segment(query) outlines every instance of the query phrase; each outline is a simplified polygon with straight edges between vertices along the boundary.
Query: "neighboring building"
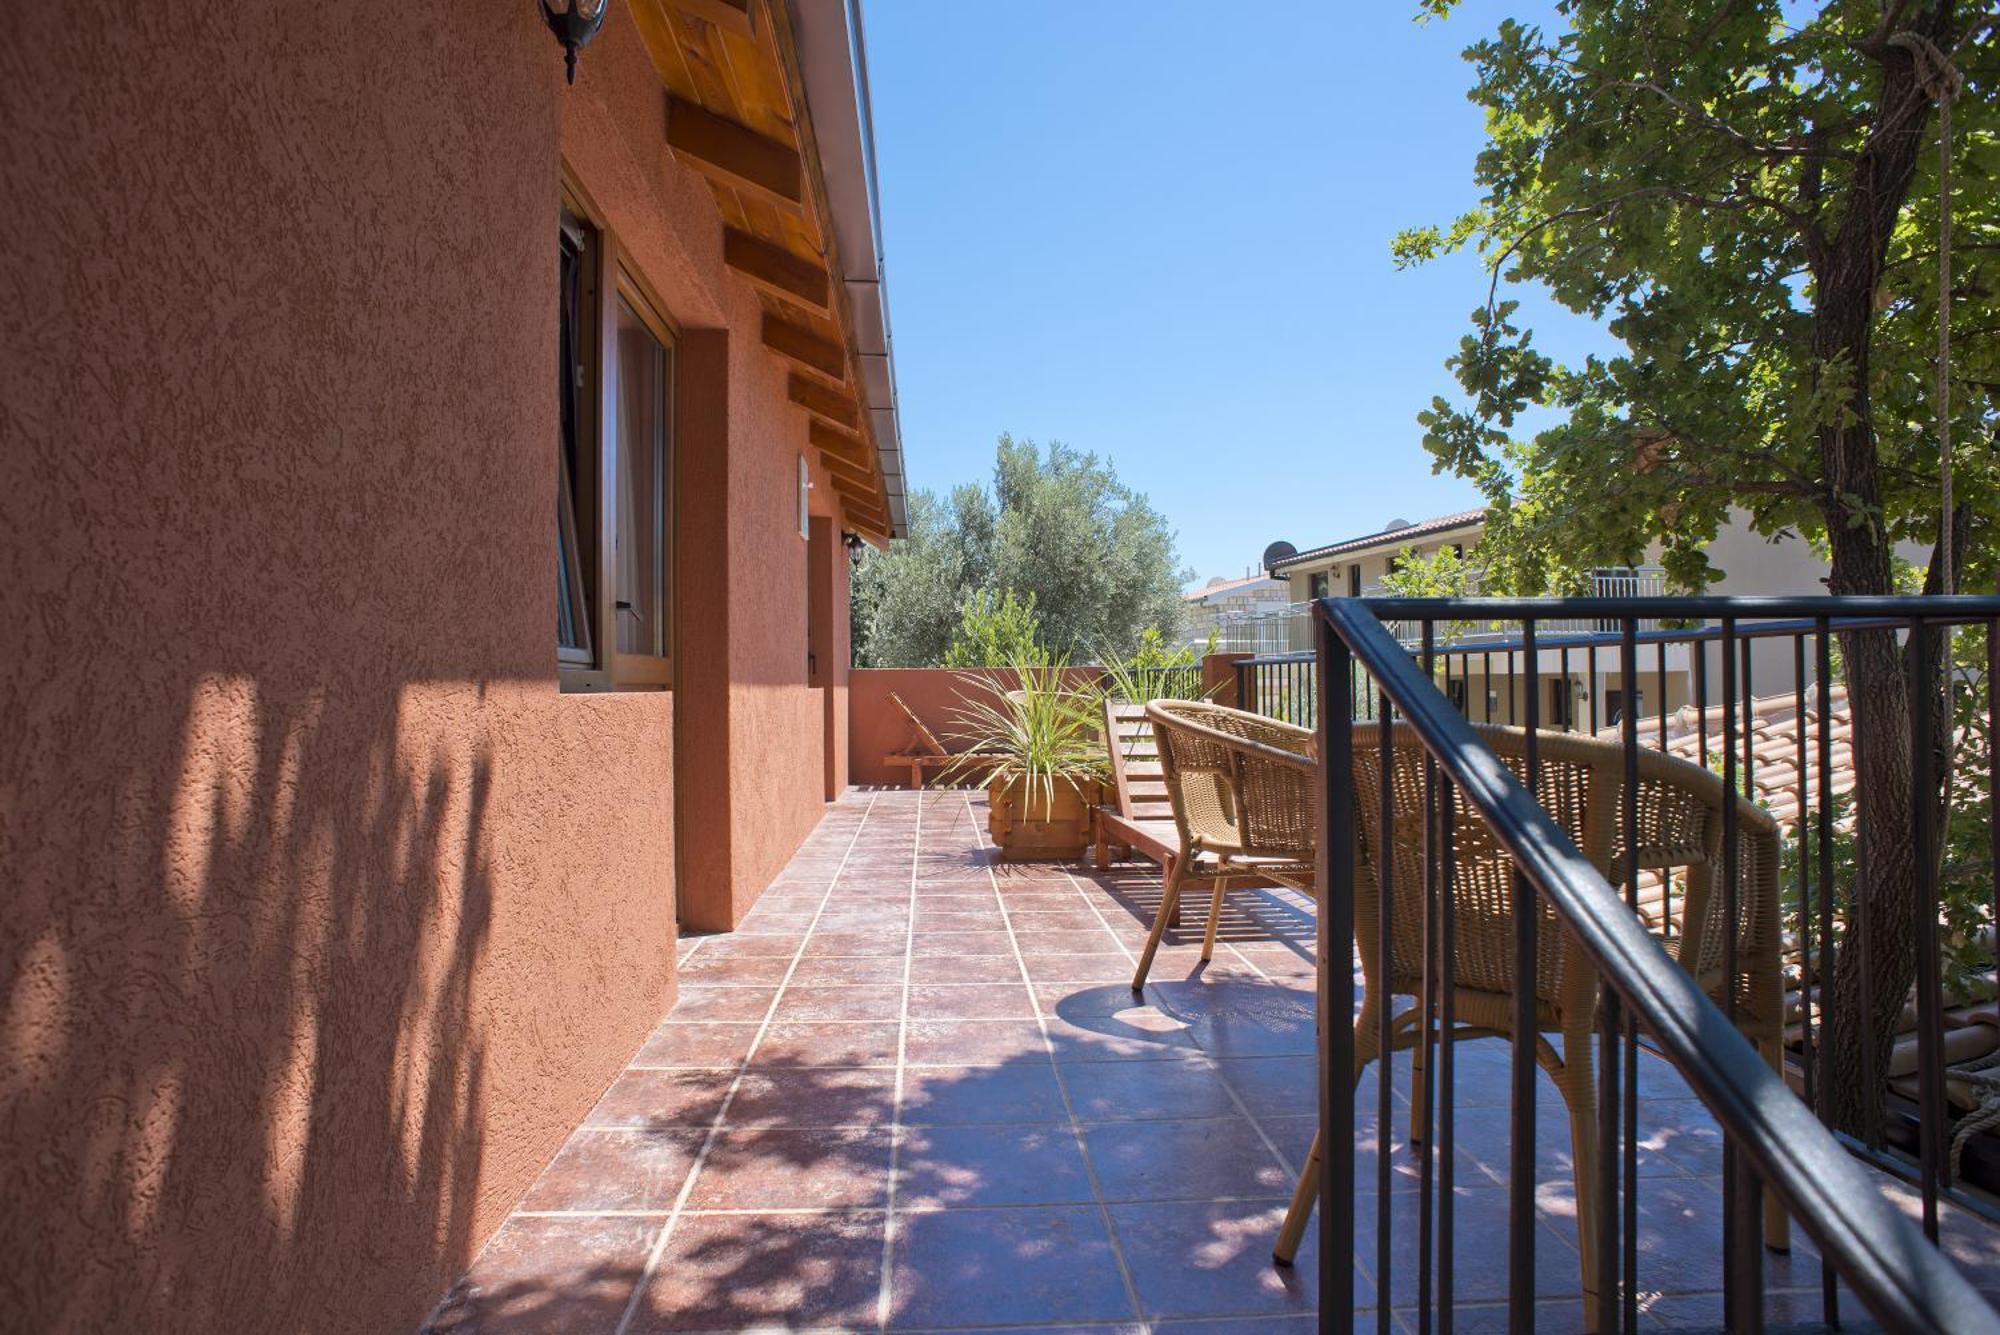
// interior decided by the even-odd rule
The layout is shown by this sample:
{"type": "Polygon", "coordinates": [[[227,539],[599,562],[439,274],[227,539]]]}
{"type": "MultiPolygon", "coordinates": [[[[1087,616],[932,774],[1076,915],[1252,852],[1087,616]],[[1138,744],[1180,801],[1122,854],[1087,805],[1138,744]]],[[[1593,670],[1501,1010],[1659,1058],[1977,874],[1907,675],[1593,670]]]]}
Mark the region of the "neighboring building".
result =
{"type": "MultiPolygon", "coordinates": [[[[1219,650],[1263,655],[1310,651],[1309,602],[1316,598],[1376,596],[1383,592],[1382,581],[1402,560],[1452,547],[1476,569],[1486,511],[1478,508],[1412,523],[1396,519],[1378,532],[1301,551],[1281,541],[1266,551],[1266,569],[1287,586],[1284,605],[1228,626],[1219,650]]],[[[1607,628],[1589,621],[1548,621],[1537,626],[1542,637],[1571,637],[1579,646],[1569,652],[1547,649],[1538,656],[1540,718],[1600,727],[1616,721],[1630,702],[1649,717],[1693,700],[1694,657],[1688,645],[1642,647],[1631,691],[1618,670],[1615,647],[1600,645],[1593,654],[1585,640],[1607,628]]],[[[1792,533],[1773,540],[1751,531],[1746,512],[1734,510],[1706,551],[1723,577],[1706,592],[1731,596],[1824,594],[1827,566],[1808,542],[1792,533]]],[[[1528,673],[1523,654],[1504,651],[1515,630],[1497,631],[1466,624],[1442,647],[1448,693],[1474,719],[1513,722],[1524,720],[1528,673]]],[[[1591,597],[1645,597],[1667,592],[1655,542],[1641,566],[1596,571],[1591,597]]],[[[1757,663],[1752,648],[1754,680],[1759,692],[1790,690],[1795,682],[1792,663],[1757,663]]],[[[1900,554],[1912,562],[1929,559],[1923,548],[1907,544],[1900,554]]],[[[1720,674],[1719,648],[1708,646],[1706,670],[1720,674]]]]}
{"type": "Polygon", "coordinates": [[[1186,637],[1189,644],[1198,647],[1207,643],[1212,634],[1220,638],[1232,622],[1283,608],[1290,600],[1287,581],[1265,574],[1232,579],[1217,577],[1210,579],[1203,587],[1183,594],[1186,605],[1186,637]]]}
{"type": "Polygon", "coordinates": [[[1415,522],[1391,520],[1381,531],[1300,552],[1287,552],[1288,544],[1276,544],[1267,554],[1267,572],[1286,583],[1290,604],[1328,596],[1360,596],[1375,589],[1396,564],[1410,554],[1427,557],[1448,546],[1463,556],[1476,545],[1483,530],[1486,511],[1482,508],[1415,522]]]}
{"type": "Polygon", "coordinates": [[[564,83],[564,56],[534,1],[420,6],[29,6],[9,15],[0,211],[12,240],[0,262],[0,380],[9,482],[0,497],[0,757],[0,948],[9,962],[0,1176],[9,1185],[0,1284],[11,1330],[405,1330],[415,1329],[676,999],[678,930],[735,926],[847,783],[848,544],[900,534],[905,509],[857,7],[847,0],[621,0],[564,83]]]}

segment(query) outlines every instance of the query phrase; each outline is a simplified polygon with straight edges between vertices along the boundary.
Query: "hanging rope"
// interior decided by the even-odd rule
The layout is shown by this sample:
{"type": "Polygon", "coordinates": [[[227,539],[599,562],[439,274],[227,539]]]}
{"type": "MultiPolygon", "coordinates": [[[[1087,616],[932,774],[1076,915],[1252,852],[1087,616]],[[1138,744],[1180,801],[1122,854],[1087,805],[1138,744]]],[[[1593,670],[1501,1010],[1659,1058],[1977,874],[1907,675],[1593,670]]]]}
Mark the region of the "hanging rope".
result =
{"type": "Polygon", "coordinates": [[[1946,53],[1920,32],[1902,31],[1891,36],[1888,43],[1911,53],[1920,86],[1939,109],[1939,219],[1937,333],[1938,342],[1935,399],[1940,455],[1940,521],[1941,593],[1949,594],[1955,591],[1950,396],[1951,206],[1950,165],[1952,103],[1962,88],[1963,78],[1946,53]]]}

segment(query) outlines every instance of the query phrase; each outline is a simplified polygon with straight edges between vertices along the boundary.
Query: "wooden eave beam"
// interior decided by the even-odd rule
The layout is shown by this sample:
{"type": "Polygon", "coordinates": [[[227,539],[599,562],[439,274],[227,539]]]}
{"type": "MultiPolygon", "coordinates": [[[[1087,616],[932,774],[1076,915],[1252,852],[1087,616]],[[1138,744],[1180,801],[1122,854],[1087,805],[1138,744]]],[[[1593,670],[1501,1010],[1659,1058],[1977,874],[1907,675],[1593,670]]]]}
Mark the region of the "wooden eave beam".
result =
{"type": "Polygon", "coordinates": [[[724,259],[726,264],[759,289],[785,301],[805,307],[819,315],[831,315],[829,278],[819,259],[800,256],[785,248],[737,228],[724,228],[724,259]]]}
{"type": "Polygon", "coordinates": [[[860,413],[855,401],[845,393],[794,371],[788,378],[788,396],[793,403],[832,425],[852,431],[860,426],[860,413]]]}
{"type": "Polygon", "coordinates": [[[804,201],[804,170],[799,153],[790,145],[766,137],[738,123],[711,112],[699,105],[670,93],[666,96],[666,136],[669,146],[695,169],[792,209],[802,209],[804,201]]]}
{"type": "Polygon", "coordinates": [[[815,418],[809,422],[809,440],[814,447],[825,453],[836,455],[857,466],[868,467],[871,463],[871,452],[866,443],[860,436],[831,426],[815,418]]]}
{"type": "Polygon", "coordinates": [[[762,340],[766,346],[797,363],[834,381],[844,383],[846,379],[846,362],[845,349],[841,344],[825,338],[810,329],[765,312],[762,323],[762,340]]]}
{"type": "Polygon", "coordinates": [[[822,450],[819,456],[831,475],[837,480],[844,479],[864,484],[873,489],[876,481],[874,474],[864,466],[845,457],[822,450]]]}
{"type": "Polygon", "coordinates": [[[752,0],[665,0],[670,6],[686,14],[703,19],[719,27],[727,28],[747,37],[755,35],[754,13],[752,0]]]}
{"type": "Polygon", "coordinates": [[[857,501],[853,498],[842,497],[842,512],[851,520],[868,524],[879,531],[887,533],[889,526],[888,519],[885,513],[873,507],[857,501]]]}

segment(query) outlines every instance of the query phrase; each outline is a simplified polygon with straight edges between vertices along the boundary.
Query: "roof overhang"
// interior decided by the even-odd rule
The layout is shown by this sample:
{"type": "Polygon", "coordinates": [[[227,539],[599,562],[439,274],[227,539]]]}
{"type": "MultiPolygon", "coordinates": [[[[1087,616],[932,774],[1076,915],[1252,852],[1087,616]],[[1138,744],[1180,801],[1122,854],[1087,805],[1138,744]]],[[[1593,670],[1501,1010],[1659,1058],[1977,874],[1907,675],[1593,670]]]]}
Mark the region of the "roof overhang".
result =
{"type": "Polygon", "coordinates": [[[878,544],[907,534],[907,497],[887,307],[865,57],[857,0],[632,0],[631,9],[666,91],[666,143],[681,163],[706,178],[721,214],[724,264],[756,289],[762,310],[761,341],[790,364],[786,396],[810,418],[809,439],[829,474],[844,526],[878,544]]]}

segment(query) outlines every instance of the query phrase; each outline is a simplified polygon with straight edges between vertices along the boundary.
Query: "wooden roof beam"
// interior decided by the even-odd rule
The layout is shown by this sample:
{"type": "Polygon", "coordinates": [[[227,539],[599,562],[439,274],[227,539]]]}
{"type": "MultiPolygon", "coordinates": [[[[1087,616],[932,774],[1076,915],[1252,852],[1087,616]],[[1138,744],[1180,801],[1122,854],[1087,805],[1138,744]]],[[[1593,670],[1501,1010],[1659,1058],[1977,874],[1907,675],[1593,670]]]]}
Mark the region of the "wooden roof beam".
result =
{"type": "Polygon", "coordinates": [[[735,228],[726,228],[724,234],[724,262],[758,288],[785,301],[803,306],[820,315],[831,314],[829,279],[821,261],[801,256],[752,234],[735,228]]]}
{"type": "Polygon", "coordinates": [[[841,496],[843,513],[851,520],[866,523],[880,532],[888,532],[889,524],[886,514],[875,507],[859,501],[854,497],[841,496]]]}
{"type": "Polygon", "coordinates": [[[846,350],[838,343],[823,337],[807,327],[790,322],[766,312],[762,322],[762,340],[767,347],[808,368],[838,383],[846,380],[846,350]]]}
{"type": "Polygon", "coordinates": [[[865,441],[858,435],[835,428],[817,419],[809,421],[809,440],[812,445],[824,453],[835,455],[855,466],[866,468],[872,464],[871,452],[865,441]]]}
{"type": "Polygon", "coordinates": [[[820,458],[835,481],[846,480],[867,486],[872,492],[874,488],[874,476],[867,470],[841,456],[821,451],[820,458]]]}
{"type": "Polygon", "coordinates": [[[703,19],[719,27],[727,28],[744,36],[755,36],[753,0],[666,0],[671,6],[689,15],[703,19]]]}
{"type": "Polygon", "coordinates": [[[794,372],[788,378],[788,396],[792,402],[829,424],[852,431],[860,426],[860,413],[854,399],[842,390],[832,388],[807,376],[794,372]]]}
{"type": "Polygon", "coordinates": [[[744,126],[670,93],[666,99],[666,139],[673,151],[699,171],[795,210],[804,207],[803,168],[800,156],[791,145],[765,137],[744,126]]]}

